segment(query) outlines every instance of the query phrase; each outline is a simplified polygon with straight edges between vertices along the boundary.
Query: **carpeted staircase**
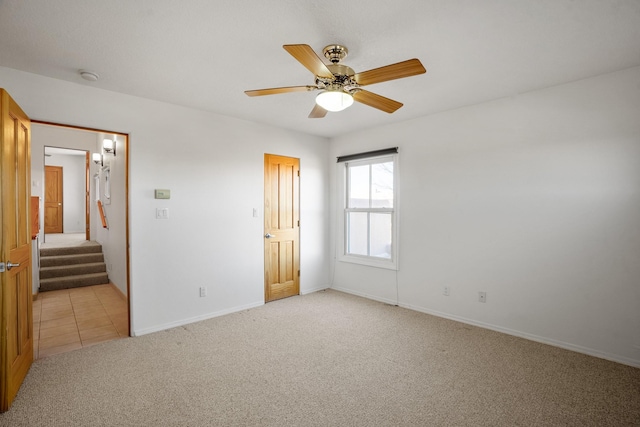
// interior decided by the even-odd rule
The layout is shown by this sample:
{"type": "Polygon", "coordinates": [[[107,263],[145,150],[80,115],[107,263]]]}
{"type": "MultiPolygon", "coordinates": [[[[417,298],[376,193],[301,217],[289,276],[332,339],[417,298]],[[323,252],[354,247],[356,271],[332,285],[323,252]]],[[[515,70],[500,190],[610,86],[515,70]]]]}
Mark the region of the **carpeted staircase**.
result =
{"type": "Polygon", "coordinates": [[[87,244],[79,246],[40,249],[40,291],[48,291],[65,289],[109,283],[101,245],[93,241],[87,244]]]}

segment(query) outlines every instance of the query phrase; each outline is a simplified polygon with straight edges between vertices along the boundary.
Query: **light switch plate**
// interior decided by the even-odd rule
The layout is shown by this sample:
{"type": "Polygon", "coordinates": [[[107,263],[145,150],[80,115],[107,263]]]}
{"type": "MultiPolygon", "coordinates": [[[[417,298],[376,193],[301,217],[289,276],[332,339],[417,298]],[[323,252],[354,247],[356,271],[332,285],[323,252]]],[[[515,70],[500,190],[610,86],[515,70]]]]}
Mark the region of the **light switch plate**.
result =
{"type": "Polygon", "coordinates": [[[170,190],[166,189],[155,189],[155,199],[170,199],[170,190]]]}
{"type": "Polygon", "coordinates": [[[168,219],[169,217],[168,212],[168,208],[156,208],[156,219],[168,219]]]}

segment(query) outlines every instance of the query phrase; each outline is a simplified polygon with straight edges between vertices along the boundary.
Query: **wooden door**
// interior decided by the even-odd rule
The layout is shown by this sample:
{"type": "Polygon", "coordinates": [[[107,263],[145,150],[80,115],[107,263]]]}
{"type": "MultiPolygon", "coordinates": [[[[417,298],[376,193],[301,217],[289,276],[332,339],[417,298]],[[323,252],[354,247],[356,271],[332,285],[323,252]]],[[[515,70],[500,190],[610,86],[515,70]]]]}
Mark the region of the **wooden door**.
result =
{"type": "Polygon", "coordinates": [[[299,294],[299,186],[299,159],[265,154],[265,206],[264,210],[265,226],[265,301],[267,302],[299,294]]]}
{"type": "Polygon", "coordinates": [[[45,166],[45,192],[44,215],[44,230],[45,234],[52,233],[63,233],[63,227],[63,168],[58,166],[45,166]]]}
{"type": "Polygon", "coordinates": [[[0,262],[4,263],[4,271],[0,273],[0,310],[1,314],[0,347],[0,411],[8,410],[33,360],[32,286],[30,218],[29,212],[30,200],[30,121],[26,115],[4,90],[0,89],[0,122],[2,131],[0,137],[0,206],[1,230],[0,262]]]}

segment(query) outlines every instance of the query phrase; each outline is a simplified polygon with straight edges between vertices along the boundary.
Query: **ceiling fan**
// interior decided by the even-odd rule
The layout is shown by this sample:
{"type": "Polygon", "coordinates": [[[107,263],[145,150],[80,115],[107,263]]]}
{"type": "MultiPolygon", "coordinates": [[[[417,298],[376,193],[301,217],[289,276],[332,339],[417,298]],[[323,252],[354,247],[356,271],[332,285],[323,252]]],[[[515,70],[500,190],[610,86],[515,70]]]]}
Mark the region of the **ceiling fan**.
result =
{"type": "Polygon", "coordinates": [[[313,50],[309,45],[303,44],[283,45],[284,49],[315,75],[315,85],[272,88],[244,91],[249,96],[260,96],[294,92],[321,90],[316,99],[316,103],[308,118],[320,118],[325,117],[328,111],[334,112],[343,110],[356,101],[388,113],[393,113],[404,104],[363,89],[362,86],[423,74],[427,71],[418,59],[412,59],[359,73],[355,73],[353,69],[339,62],[348,55],[348,49],[340,45],[328,45],[323,50],[323,54],[332,63],[327,65],[313,50]]]}

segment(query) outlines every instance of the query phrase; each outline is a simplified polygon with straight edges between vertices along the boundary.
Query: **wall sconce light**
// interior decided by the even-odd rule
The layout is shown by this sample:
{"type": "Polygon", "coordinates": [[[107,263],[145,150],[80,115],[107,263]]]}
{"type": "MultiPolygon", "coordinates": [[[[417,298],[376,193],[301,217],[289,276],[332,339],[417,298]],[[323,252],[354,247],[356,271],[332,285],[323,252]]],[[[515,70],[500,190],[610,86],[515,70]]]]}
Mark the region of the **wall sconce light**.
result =
{"type": "Polygon", "coordinates": [[[116,143],[115,139],[104,139],[103,142],[103,150],[108,153],[112,153],[115,157],[116,153],[116,143]]]}
{"type": "Polygon", "coordinates": [[[102,166],[104,166],[103,162],[103,158],[102,154],[98,153],[92,153],[92,159],[94,163],[99,164],[102,166]]]}

